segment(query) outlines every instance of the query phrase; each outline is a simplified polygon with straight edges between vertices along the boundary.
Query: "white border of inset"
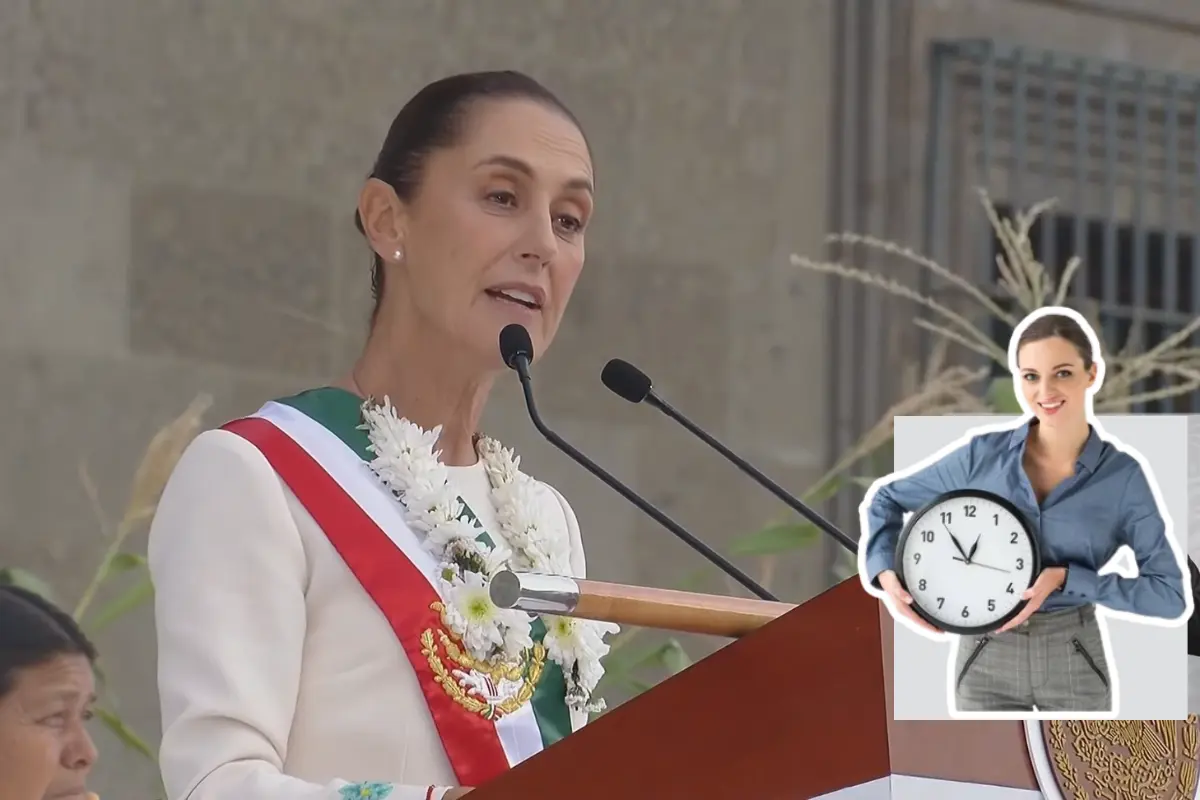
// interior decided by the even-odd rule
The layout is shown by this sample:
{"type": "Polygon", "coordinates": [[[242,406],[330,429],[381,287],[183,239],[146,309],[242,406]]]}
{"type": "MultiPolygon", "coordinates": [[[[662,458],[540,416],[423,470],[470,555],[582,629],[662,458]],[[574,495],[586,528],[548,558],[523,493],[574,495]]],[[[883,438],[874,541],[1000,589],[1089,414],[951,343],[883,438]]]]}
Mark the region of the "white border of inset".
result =
{"type": "MultiPolygon", "coordinates": [[[[935,634],[913,623],[894,609],[886,592],[872,586],[866,576],[866,544],[869,537],[868,510],[879,488],[898,479],[907,477],[934,464],[983,434],[1016,430],[1034,417],[1021,389],[1017,353],[1021,335],[1030,324],[1041,317],[1052,314],[1068,316],[1078,323],[1088,338],[1096,367],[1096,377],[1086,393],[1086,418],[1099,437],[1135,459],[1141,468],[1163,521],[1167,542],[1183,575],[1190,575],[1186,561],[1174,536],[1173,522],[1150,464],[1141,453],[1105,431],[1094,414],[1094,396],[1103,384],[1105,367],[1098,337],[1086,319],[1072,308],[1048,306],[1033,311],[1015,327],[1008,346],[1008,363],[1014,384],[1014,394],[1024,413],[1015,421],[979,426],[931,456],[906,469],[893,472],[874,481],[868,489],[859,507],[860,539],[857,557],[859,578],[866,591],[882,601],[895,621],[931,641],[957,641],[959,636],[947,633],[935,634]]],[[[950,647],[947,668],[947,710],[953,719],[1041,721],[1059,719],[1113,719],[1119,717],[1120,709],[1119,683],[1106,618],[1122,619],[1159,627],[1179,627],[1186,624],[1193,610],[1192,592],[1184,591],[1185,609],[1182,615],[1174,619],[1153,618],[1096,606],[1096,614],[1106,660],[1109,665],[1112,691],[1112,710],[1105,712],[964,712],[956,709],[953,675],[958,646],[950,647]]],[[[1136,573],[1114,567],[1101,570],[1101,574],[1116,572],[1123,577],[1134,578],[1136,573]]],[[[1121,548],[1112,561],[1117,562],[1129,548],[1121,548]]]]}

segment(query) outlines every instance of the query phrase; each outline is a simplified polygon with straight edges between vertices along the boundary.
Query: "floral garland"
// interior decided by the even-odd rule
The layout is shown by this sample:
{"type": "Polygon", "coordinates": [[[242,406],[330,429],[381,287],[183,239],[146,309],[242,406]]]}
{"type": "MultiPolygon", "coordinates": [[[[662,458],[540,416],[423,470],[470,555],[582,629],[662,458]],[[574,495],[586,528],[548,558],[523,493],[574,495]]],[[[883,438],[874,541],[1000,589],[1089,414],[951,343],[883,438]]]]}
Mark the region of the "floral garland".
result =
{"type": "MultiPolygon", "coordinates": [[[[398,415],[385,396],[382,406],[366,401],[361,409],[374,456],[369,466],[401,502],[408,525],[425,536],[424,545],[439,561],[438,580],[445,606],[442,619],[474,659],[487,663],[522,663],[530,656],[532,616],[522,611],[498,608],[491,601],[488,588],[492,576],[505,569],[563,575],[570,575],[570,544],[565,532],[544,517],[543,507],[535,493],[537,482],[519,470],[519,456],[489,437],[480,437],[475,444],[489,481],[499,528],[490,545],[478,539],[483,529],[470,517],[457,493],[449,485],[449,472],[435,449],[442,426],[427,431],[398,415]]],[[[604,710],[604,699],[593,701],[592,694],[603,673],[601,659],[610,649],[603,637],[620,629],[614,624],[541,614],[546,630],[543,642],[550,658],[561,667],[567,683],[566,701],[572,709],[592,712],[604,710]]]]}

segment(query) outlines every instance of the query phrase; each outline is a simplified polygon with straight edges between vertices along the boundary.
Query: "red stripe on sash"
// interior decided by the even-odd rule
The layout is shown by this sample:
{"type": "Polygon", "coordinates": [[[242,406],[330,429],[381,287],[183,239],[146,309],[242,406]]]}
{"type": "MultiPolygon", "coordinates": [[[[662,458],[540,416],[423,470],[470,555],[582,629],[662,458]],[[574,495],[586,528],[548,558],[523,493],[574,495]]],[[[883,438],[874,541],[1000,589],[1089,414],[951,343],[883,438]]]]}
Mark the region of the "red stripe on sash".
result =
{"type": "Polygon", "coordinates": [[[422,632],[444,630],[438,614],[429,607],[441,599],[418,569],[327,471],[291,437],[267,419],[254,417],[235,420],[222,428],[238,435],[257,447],[327,536],[359,583],[386,617],[413,666],[448,757],[461,785],[478,787],[510,768],[494,724],[454,702],[436,681],[420,640],[422,632]]]}

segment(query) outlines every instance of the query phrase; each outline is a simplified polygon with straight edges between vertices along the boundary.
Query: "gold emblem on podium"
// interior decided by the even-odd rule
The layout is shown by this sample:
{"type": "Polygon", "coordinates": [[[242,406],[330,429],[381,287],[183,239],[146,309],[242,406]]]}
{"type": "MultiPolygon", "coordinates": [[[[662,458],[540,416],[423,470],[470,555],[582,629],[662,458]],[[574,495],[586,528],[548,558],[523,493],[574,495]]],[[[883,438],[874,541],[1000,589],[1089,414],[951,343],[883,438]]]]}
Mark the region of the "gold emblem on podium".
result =
{"type": "Polygon", "coordinates": [[[1200,730],[1196,714],[1185,720],[1053,720],[1040,723],[1051,770],[1064,800],[1191,800],[1195,799],[1200,756],[1198,737],[1200,730]]]}

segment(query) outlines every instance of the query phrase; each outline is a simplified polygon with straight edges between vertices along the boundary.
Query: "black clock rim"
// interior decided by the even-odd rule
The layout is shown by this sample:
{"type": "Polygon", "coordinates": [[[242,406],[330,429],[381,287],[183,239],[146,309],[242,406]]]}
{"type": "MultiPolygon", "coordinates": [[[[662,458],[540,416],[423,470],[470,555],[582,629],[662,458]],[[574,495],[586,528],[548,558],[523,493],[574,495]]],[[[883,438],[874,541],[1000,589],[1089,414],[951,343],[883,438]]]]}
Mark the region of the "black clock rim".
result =
{"type": "MultiPolygon", "coordinates": [[[[1006,498],[988,490],[974,489],[956,489],[939,494],[912,513],[898,537],[894,560],[894,571],[902,587],[909,592],[903,569],[903,554],[905,545],[917,520],[934,507],[947,501],[963,497],[975,497],[993,502],[1002,507],[1016,518],[1031,543],[1032,565],[1028,584],[1021,589],[1022,593],[1035,583],[1042,570],[1042,558],[1040,543],[1024,513],[1013,503],[1006,498]]],[[[923,608],[917,598],[913,595],[913,603],[909,606],[915,614],[938,630],[954,634],[971,636],[991,633],[1002,627],[1021,613],[1029,601],[1021,600],[1004,616],[992,623],[981,626],[968,626],[952,625],[938,619],[923,608]]]]}

